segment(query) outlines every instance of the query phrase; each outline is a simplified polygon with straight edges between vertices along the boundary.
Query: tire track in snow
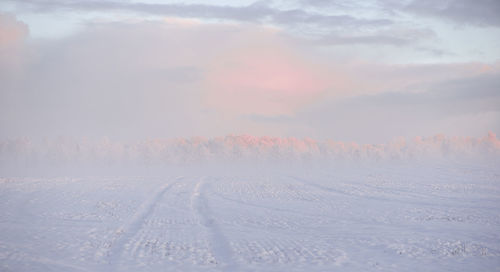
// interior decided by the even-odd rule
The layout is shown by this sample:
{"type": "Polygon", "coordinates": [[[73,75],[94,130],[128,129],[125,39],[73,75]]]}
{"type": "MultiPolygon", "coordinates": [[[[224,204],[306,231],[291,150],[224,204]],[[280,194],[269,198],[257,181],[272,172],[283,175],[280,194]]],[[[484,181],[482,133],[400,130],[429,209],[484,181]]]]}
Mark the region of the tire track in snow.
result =
{"type": "Polygon", "coordinates": [[[233,253],[227,239],[220,228],[218,223],[214,217],[206,199],[205,194],[206,187],[205,183],[207,178],[203,177],[196,185],[191,196],[191,205],[193,210],[199,218],[201,223],[207,230],[213,254],[218,263],[222,269],[222,271],[237,271],[237,265],[234,261],[233,257],[233,253]]]}
{"type": "Polygon", "coordinates": [[[121,270],[116,266],[119,265],[122,257],[125,245],[138,233],[144,224],[146,219],[150,216],[157,204],[165,193],[183,177],[177,177],[173,182],[167,183],[159,187],[152,196],[143,202],[139,207],[135,214],[124,224],[118,228],[115,232],[116,235],[111,244],[108,251],[108,256],[109,264],[115,266],[114,269],[121,270]]]}
{"type": "MultiPolygon", "coordinates": [[[[335,189],[331,187],[325,186],[312,182],[305,179],[292,176],[288,176],[288,178],[292,179],[306,186],[318,189],[325,192],[329,193],[333,193],[353,198],[383,202],[395,203],[395,202],[407,205],[411,205],[428,206],[434,207],[436,203],[430,203],[423,200],[405,199],[393,198],[395,197],[390,198],[365,194],[361,195],[351,192],[335,189]]],[[[452,203],[440,203],[440,205],[444,207],[457,208],[467,208],[471,205],[463,205],[452,203]]]]}

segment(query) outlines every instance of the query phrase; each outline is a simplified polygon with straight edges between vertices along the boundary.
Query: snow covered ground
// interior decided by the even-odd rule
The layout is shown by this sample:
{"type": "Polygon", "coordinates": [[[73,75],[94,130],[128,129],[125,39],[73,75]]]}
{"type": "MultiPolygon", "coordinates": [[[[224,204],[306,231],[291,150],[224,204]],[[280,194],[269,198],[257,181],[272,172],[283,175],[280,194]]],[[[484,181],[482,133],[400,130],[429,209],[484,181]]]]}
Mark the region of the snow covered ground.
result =
{"type": "Polygon", "coordinates": [[[453,163],[439,164],[381,164],[375,163],[295,171],[263,172],[227,174],[223,171],[173,173],[169,176],[145,177],[29,178],[0,178],[0,271],[7,271],[500,271],[500,169],[496,167],[453,163]]]}

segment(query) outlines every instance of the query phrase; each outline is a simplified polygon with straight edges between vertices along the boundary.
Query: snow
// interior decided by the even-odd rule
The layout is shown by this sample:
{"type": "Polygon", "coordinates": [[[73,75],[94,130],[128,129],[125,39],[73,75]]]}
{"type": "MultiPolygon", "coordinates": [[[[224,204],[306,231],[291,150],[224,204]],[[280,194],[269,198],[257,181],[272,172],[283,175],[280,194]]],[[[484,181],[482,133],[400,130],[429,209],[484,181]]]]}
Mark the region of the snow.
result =
{"type": "Polygon", "coordinates": [[[289,169],[283,168],[273,171],[256,168],[243,171],[227,168],[210,171],[195,167],[172,170],[163,175],[75,177],[4,177],[0,179],[0,271],[417,271],[498,271],[500,264],[500,171],[495,163],[461,163],[448,160],[429,163],[405,162],[354,162],[335,165],[289,169]]]}

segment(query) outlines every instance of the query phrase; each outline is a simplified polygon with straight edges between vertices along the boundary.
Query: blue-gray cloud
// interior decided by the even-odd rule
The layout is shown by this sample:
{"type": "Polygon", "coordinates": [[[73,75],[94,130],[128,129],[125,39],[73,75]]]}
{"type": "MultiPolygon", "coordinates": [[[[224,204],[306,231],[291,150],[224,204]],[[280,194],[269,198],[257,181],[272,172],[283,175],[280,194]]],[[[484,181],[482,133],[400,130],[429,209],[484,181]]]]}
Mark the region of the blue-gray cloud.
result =
{"type": "Polygon", "coordinates": [[[483,134],[490,130],[500,132],[500,77],[497,72],[474,77],[434,83],[427,87],[427,91],[419,92],[390,92],[373,95],[365,95],[339,100],[327,100],[311,106],[298,114],[295,119],[288,122],[309,126],[313,130],[306,132],[310,135],[320,135],[325,133],[344,140],[350,139],[361,141],[367,139],[365,132],[370,131],[370,137],[374,142],[396,135],[405,136],[452,131],[456,134],[466,135],[476,133],[482,130],[483,134]],[[446,120],[457,120],[463,119],[459,126],[455,123],[450,123],[446,120]]]}
{"type": "MultiPolygon", "coordinates": [[[[417,42],[434,38],[435,34],[431,29],[407,24],[400,20],[394,20],[383,12],[367,17],[357,16],[357,11],[368,8],[356,2],[336,2],[332,5],[339,8],[332,9],[292,7],[272,6],[264,2],[256,2],[252,4],[243,6],[236,6],[209,4],[147,3],[135,2],[98,1],[31,0],[13,1],[20,12],[28,10],[32,12],[43,13],[48,13],[56,11],[64,11],[89,12],[93,11],[104,12],[128,12],[160,16],[168,16],[216,20],[225,20],[258,24],[275,25],[283,28],[289,33],[296,34],[302,37],[307,37],[312,41],[320,45],[379,44],[385,44],[399,46],[405,45],[412,46],[417,42]]],[[[323,6],[316,2],[307,2],[304,6],[323,6]]]]}
{"type": "Polygon", "coordinates": [[[413,13],[420,15],[436,17],[452,21],[458,24],[468,24],[478,26],[489,26],[500,27],[500,1],[496,0],[477,0],[473,1],[467,0],[448,0],[444,1],[426,0],[413,0],[409,4],[398,7],[401,11],[413,13]]]}
{"type": "Polygon", "coordinates": [[[397,16],[401,13],[407,13],[431,17],[452,22],[456,24],[465,25],[471,25],[485,27],[500,27],[500,1],[494,0],[478,0],[474,1],[466,0],[405,0],[407,1],[396,0],[351,1],[305,0],[299,2],[305,7],[345,9],[364,10],[369,9],[377,12],[381,14],[388,14],[393,16],[397,16]]]}
{"type": "Polygon", "coordinates": [[[17,4],[24,5],[36,11],[45,12],[61,9],[96,11],[124,11],[139,12],[156,15],[216,19],[222,19],[251,22],[264,22],[289,25],[300,24],[314,24],[326,27],[351,27],[368,26],[372,27],[381,26],[385,26],[393,24],[392,20],[386,19],[370,19],[358,18],[347,14],[339,15],[333,15],[314,12],[310,12],[300,9],[290,9],[284,10],[271,7],[262,2],[258,2],[245,6],[210,5],[206,4],[157,4],[102,1],[73,1],[51,0],[34,1],[30,0],[24,0],[22,1],[16,1],[17,4]]]}
{"type": "Polygon", "coordinates": [[[379,31],[372,34],[338,35],[340,34],[333,33],[326,35],[316,40],[317,43],[327,45],[337,45],[360,44],[371,45],[382,44],[386,44],[398,46],[409,45],[413,45],[417,41],[433,38],[437,35],[432,30],[428,29],[406,29],[403,31],[379,31]]]}

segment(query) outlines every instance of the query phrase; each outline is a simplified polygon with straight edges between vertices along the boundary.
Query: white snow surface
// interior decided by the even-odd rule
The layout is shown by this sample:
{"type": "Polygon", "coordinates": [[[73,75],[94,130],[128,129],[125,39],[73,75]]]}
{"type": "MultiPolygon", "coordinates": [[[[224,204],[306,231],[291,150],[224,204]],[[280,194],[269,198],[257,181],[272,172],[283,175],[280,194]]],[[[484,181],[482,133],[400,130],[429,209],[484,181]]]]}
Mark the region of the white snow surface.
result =
{"type": "Polygon", "coordinates": [[[256,167],[243,170],[231,169],[231,164],[225,164],[214,170],[198,167],[172,169],[160,175],[125,176],[35,177],[0,177],[0,271],[264,271],[500,271],[500,170],[497,163],[477,163],[436,160],[432,162],[355,162],[303,167],[256,167]]]}

